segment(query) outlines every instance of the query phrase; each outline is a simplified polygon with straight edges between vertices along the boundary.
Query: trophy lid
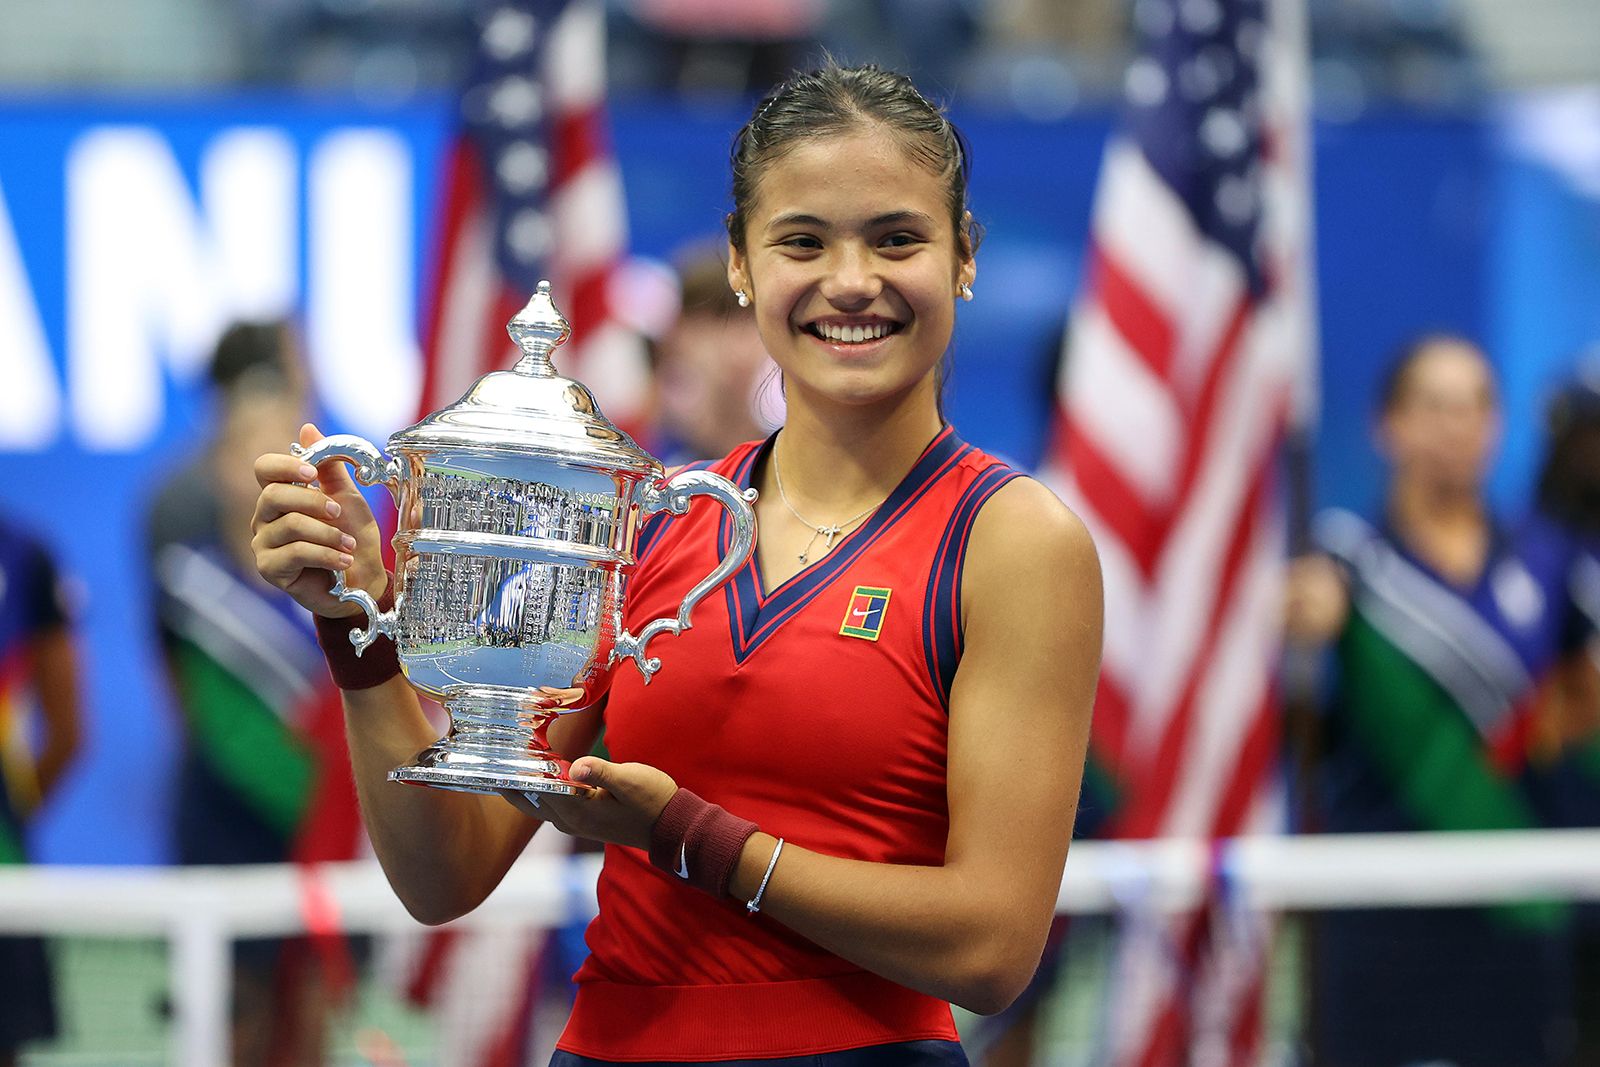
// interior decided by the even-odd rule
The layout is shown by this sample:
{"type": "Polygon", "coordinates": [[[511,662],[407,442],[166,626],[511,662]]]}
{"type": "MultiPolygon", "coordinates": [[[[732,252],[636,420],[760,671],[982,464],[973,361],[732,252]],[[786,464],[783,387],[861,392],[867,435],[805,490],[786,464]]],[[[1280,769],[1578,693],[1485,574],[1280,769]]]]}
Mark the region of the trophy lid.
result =
{"type": "Polygon", "coordinates": [[[487,448],[639,473],[662,473],[663,466],[602,414],[591,391],[580,382],[557,375],[551,361],[552,351],[567,340],[571,328],[551,299],[549,281],[542,281],[526,306],[507,324],[507,331],[524,354],[512,369],[484,374],[458,402],[391,436],[389,450],[416,449],[487,448]]]}

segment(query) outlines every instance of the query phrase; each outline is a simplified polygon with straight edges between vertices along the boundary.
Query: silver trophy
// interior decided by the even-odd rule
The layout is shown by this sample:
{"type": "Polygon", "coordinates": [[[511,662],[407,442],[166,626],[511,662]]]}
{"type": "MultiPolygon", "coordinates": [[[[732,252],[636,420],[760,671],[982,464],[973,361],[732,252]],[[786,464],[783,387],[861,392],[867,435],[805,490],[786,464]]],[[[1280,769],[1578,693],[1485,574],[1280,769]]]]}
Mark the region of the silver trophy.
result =
{"type": "Polygon", "coordinates": [[[527,305],[507,328],[523,354],[513,369],[483,375],[457,403],[388,438],[389,457],[360,436],[336,435],[293,453],[313,466],[332,458],[352,463],[357,482],[388,487],[397,504],[395,607],[384,613],[365,590],[349,589],[336,571],[332,593],[364,609],[368,625],[349,634],[358,654],[382,634],[395,640],[404,674],[414,688],[442,702],[451,719],[447,734],[388,778],[467,792],[514,790],[572,794],[587,791],[568,777],[568,763],[550,750],[544,732],[555,715],[591,703],[603,690],[611,667],[630,658],[648,683],[661,661],[646,654],[653,637],[689,628],[692,609],[747,562],[755,542],[754,489],[742,492],[728,479],[705,471],[685,471],[665,480],[663,465],[604,417],[586,386],[556,374],[550,355],[571,333],[543,281],[527,305]],[[686,595],[675,617],[651,620],[634,634],[622,630],[622,613],[637,540],[644,518],[663,511],[682,516],[700,494],[712,498],[731,511],[733,535],[727,557],[686,595]],[[565,706],[555,706],[554,691],[567,691],[565,706]]]}

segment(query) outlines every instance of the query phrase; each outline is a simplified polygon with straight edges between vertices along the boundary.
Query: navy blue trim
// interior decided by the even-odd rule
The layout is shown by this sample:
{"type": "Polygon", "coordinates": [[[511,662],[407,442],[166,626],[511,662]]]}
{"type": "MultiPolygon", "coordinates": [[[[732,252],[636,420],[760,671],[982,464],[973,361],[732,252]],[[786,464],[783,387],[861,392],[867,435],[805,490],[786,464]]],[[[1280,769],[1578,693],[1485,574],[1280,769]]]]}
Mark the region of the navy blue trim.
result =
{"type": "MultiPolygon", "coordinates": [[[[658,539],[669,521],[677,516],[668,511],[661,511],[646,519],[637,536],[635,544],[635,561],[642,561],[658,539]]],[[[685,465],[673,474],[694,470],[705,470],[711,467],[715,461],[703,461],[685,465]]]]}
{"type": "Polygon", "coordinates": [[[948,711],[949,695],[963,647],[963,634],[960,615],[960,600],[963,564],[972,526],[981,507],[994,493],[1022,473],[998,462],[983,472],[963,493],[952,512],[935,554],[924,599],[923,637],[925,660],[930,680],[941,702],[948,711]]]}
{"type": "MultiPolygon", "coordinates": [[[[832,552],[764,596],[754,555],[727,586],[735,660],[741,663],[848,568],[933,487],[971,449],[948,426],[931,443],[891,495],[862,526],[844,538],[832,552]]],[[[751,473],[758,458],[771,450],[772,438],[740,464],[736,481],[743,488],[749,488],[751,473]]],[[[719,550],[725,553],[731,534],[731,520],[725,515],[719,533],[719,550]]]]}
{"type": "MultiPolygon", "coordinates": [[[[757,607],[745,612],[745,604],[759,605],[756,552],[752,551],[749,560],[724,587],[735,657],[739,660],[741,638],[747,626],[753,628],[757,607]]],[[[751,449],[730,474],[731,479],[742,489],[750,489],[753,469],[757,458],[770,450],[775,434],[761,445],[751,449]]],[[[724,516],[718,530],[718,558],[725,558],[730,548],[732,527],[728,517],[724,516]]]]}

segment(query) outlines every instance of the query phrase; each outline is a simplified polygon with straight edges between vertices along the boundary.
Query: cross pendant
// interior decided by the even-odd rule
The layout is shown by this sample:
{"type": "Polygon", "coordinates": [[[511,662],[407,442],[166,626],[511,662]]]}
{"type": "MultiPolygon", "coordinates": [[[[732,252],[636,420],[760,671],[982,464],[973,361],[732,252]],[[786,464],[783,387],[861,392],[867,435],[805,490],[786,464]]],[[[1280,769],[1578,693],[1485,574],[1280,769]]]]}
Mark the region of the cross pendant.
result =
{"type": "Polygon", "coordinates": [[[842,527],[838,525],[832,526],[819,526],[814,528],[815,532],[805,547],[796,557],[803,566],[808,562],[810,549],[817,535],[825,537],[825,550],[831,550],[833,541],[842,531],[842,527]]]}

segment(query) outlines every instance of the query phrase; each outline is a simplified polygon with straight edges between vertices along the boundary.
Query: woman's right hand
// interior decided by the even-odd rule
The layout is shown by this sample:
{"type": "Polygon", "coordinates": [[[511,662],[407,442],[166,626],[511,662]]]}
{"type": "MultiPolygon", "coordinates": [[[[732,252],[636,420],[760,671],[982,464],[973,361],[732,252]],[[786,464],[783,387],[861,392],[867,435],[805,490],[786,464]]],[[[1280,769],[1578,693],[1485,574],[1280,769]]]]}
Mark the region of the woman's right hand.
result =
{"type": "MultiPolygon", "coordinates": [[[[252,520],[252,549],[259,574],[315,614],[327,617],[344,617],[361,613],[359,605],[340,601],[330,594],[331,571],[343,571],[348,588],[362,588],[376,599],[384,592],[388,579],[381,559],[379,527],[343,461],[330,459],[315,469],[287,453],[268,453],[256,459],[253,470],[261,488],[252,520]]],[[[300,445],[307,448],[324,437],[311,423],[300,430],[300,445]]]]}
{"type": "Polygon", "coordinates": [[[1348,586],[1343,570],[1330,557],[1320,554],[1308,554],[1289,561],[1285,583],[1285,635],[1290,642],[1302,645],[1318,645],[1327,643],[1338,637],[1348,617],[1350,607],[1348,586]]]}

